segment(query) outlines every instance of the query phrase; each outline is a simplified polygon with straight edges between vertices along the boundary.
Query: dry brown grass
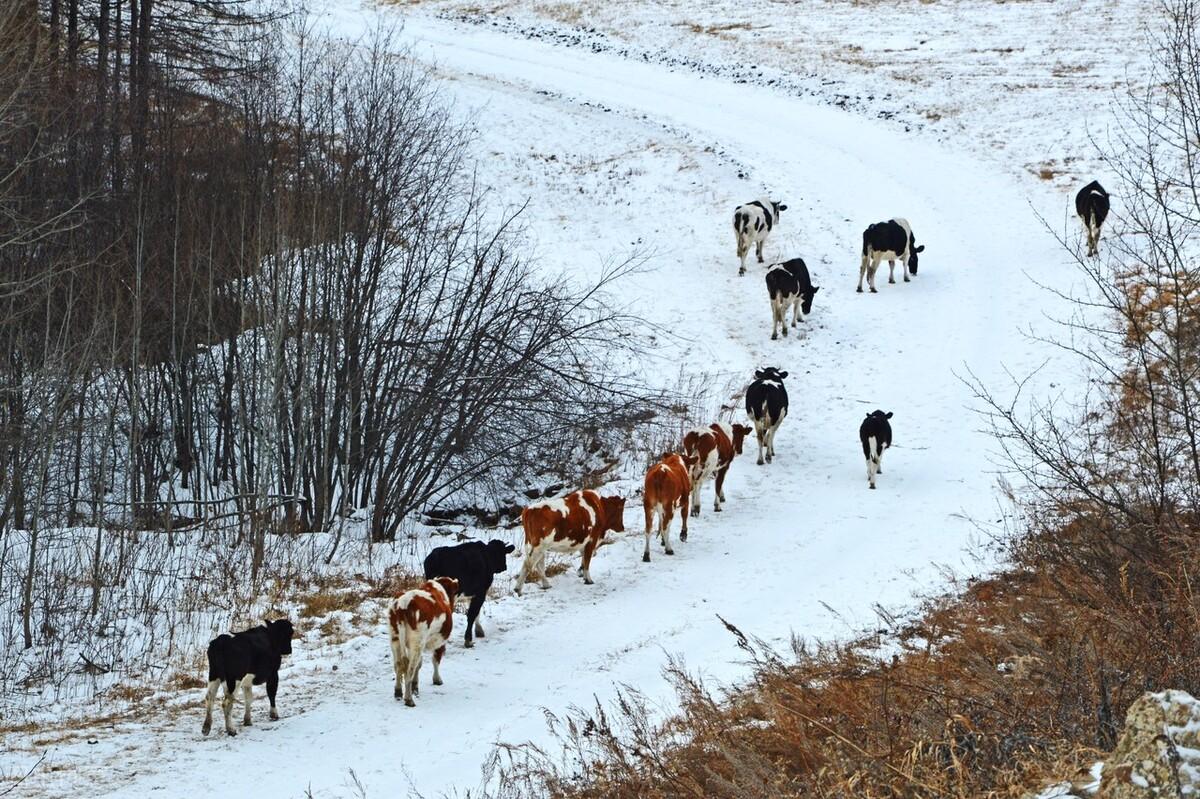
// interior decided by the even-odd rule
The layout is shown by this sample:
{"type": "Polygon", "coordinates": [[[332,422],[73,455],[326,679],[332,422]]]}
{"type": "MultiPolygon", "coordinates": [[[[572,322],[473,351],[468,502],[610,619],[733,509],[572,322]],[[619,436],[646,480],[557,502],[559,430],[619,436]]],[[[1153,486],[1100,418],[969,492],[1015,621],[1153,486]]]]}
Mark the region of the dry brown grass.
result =
{"type": "Polygon", "coordinates": [[[1010,571],[929,603],[918,620],[884,643],[875,638],[778,656],[729,628],[757,666],[753,682],[728,694],[716,692],[676,665],[669,670],[684,710],[662,724],[635,692],[625,692],[615,704],[558,720],[556,729],[572,755],[563,762],[532,749],[507,750],[504,797],[550,796],[625,799],[789,797],[1014,797],[1087,767],[1112,746],[1127,706],[1145,691],[1165,687],[1200,690],[1198,599],[1192,595],[1190,565],[1200,553],[1200,544],[1170,535],[1170,546],[1141,548],[1146,561],[1134,567],[1127,558],[1131,540],[1103,526],[1084,510],[1073,521],[1028,535],[1015,549],[1016,564],[1010,571]],[[879,656],[881,642],[896,652],[885,660],[879,656]],[[1088,558],[1062,557],[1084,551],[1088,558]]]}

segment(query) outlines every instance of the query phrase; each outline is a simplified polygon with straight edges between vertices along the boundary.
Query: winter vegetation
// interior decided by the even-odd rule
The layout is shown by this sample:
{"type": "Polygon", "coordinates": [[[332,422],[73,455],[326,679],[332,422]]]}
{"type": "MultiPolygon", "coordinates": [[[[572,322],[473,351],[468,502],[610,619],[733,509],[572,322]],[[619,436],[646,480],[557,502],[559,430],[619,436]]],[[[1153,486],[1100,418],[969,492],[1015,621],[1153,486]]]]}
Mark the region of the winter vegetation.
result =
{"type": "Polygon", "coordinates": [[[0,796],[171,795],[568,797],[1143,797],[1194,794],[1200,631],[1193,564],[1200,558],[1200,323],[1195,238],[1200,220],[1200,3],[825,2],[753,12],[733,4],[509,2],[488,9],[452,0],[363,6],[347,0],[302,7],[237,0],[19,0],[0,7],[0,796]],[[869,249],[900,264],[897,282],[854,292],[868,229],[900,234],[869,249]],[[729,220],[760,195],[765,263],[744,255],[729,220]],[[1083,230],[1074,191],[1097,178],[1113,201],[1102,228],[1083,230]],[[210,722],[226,677],[269,683],[253,717],[230,681],[224,722],[210,722]],[[295,644],[252,634],[208,647],[216,635],[288,617],[295,644]],[[489,598],[473,640],[455,593],[489,598]],[[435,546],[492,539],[489,550],[425,561],[435,546]],[[777,337],[775,293],[799,307],[777,337]],[[793,290],[765,266],[799,262],[793,290]],[[762,464],[751,425],[771,430],[762,464]],[[871,38],[880,26],[900,32],[892,46],[871,38]]]}

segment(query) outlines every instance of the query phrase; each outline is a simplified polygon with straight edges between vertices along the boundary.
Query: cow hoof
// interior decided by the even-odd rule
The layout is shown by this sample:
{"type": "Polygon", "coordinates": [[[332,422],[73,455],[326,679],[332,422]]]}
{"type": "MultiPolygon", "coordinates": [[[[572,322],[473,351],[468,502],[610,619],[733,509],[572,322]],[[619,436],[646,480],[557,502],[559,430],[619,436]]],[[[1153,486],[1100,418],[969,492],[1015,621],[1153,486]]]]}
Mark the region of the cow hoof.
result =
{"type": "Polygon", "coordinates": [[[757,465],[764,465],[764,460],[760,458],[760,459],[756,461],[757,465]]]}
{"type": "Polygon", "coordinates": [[[869,485],[869,489],[871,490],[875,490],[876,488],[875,483],[874,485],[873,483],[869,485]]]}
{"type": "Polygon", "coordinates": [[[860,286],[856,289],[856,293],[863,293],[863,290],[861,286],[860,286]]]}
{"type": "Polygon", "coordinates": [[[648,552],[644,552],[642,560],[643,562],[648,563],[652,561],[648,552]]]}
{"type": "Polygon", "coordinates": [[[700,516],[700,510],[697,508],[693,508],[691,511],[691,515],[694,519],[695,518],[700,516]]]}
{"type": "Polygon", "coordinates": [[[718,506],[714,507],[714,512],[722,512],[722,508],[718,506]]]}
{"type": "Polygon", "coordinates": [[[876,289],[877,288],[872,287],[871,289],[870,287],[870,293],[878,293],[876,289]]]}
{"type": "Polygon", "coordinates": [[[788,331],[786,327],[782,330],[782,335],[785,337],[787,337],[788,333],[788,331]]]}
{"type": "Polygon", "coordinates": [[[907,283],[911,282],[909,278],[905,277],[903,282],[907,283]]]}
{"type": "Polygon", "coordinates": [[[667,549],[666,551],[665,549],[665,554],[669,556],[673,556],[675,554],[673,550],[671,549],[667,549]]]}
{"type": "Polygon", "coordinates": [[[243,719],[243,725],[244,727],[248,727],[253,726],[251,720],[247,719],[243,719]]]}
{"type": "Polygon", "coordinates": [[[589,578],[585,578],[585,580],[584,581],[586,585],[593,585],[594,581],[589,578]]]}
{"type": "Polygon", "coordinates": [[[403,690],[397,687],[394,691],[394,698],[398,700],[403,699],[403,690]]]}
{"type": "MultiPolygon", "coordinates": [[[[687,531],[685,530],[681,532],[680,536],[680,540],[686,542],[688,537],[687,531]]],[[[670,554],[670,552],[667,553],[670,554]]]]}
{"type": "Polygon", "coordinates": [[[276,721],[280,719],[279,713],[273,707],[269,714],[269,718],[276,721]]]}
{"type": "Polygon", "coordinates": [[[232,737],[236,737],[237,733],[236,729],[231,728],[227,728],[226,731],[228,736],[232,737]]]}
{"type": "Polygon", "coordinates": [[[415,701],[410,698],[405,700],[405,705],[408,707],[415,707],[415,701]]]}
{"type": "Polygon", "coordinates": [[[436,676],[433,680],[433,684],[439,686],[440,686],[444,684],[441,678],[436,676]]]}
{"type": "Polygon", "coordinates": [[[894,278],[889,278],[888,283],[891,284],[895,284],[896,280],[895,282],[894,278]]]}
{"type": "Polygon", "coordinates": [[[471,640],[465,640],[464,643],[464,647],[467,648],[473,648],[475,643],[471,640]]]}
{"type": "Polygon", "coordinates": [[[776,340],[778,339],[778,335],[777,333],[773,333],[771,337],[771,340],[776,340]]]}
{"type": "Polygon", "coordinates": [[[744,267],[743,267],[739,269],[739,276],[743,276],[744,275],[746,271],[744,267]]]}
{"type": "Polygon", "coordinates": [[[206,736],[210,734],[211,728],[211,723],[205,723],[202,727],[201,734],[206,736]]]}

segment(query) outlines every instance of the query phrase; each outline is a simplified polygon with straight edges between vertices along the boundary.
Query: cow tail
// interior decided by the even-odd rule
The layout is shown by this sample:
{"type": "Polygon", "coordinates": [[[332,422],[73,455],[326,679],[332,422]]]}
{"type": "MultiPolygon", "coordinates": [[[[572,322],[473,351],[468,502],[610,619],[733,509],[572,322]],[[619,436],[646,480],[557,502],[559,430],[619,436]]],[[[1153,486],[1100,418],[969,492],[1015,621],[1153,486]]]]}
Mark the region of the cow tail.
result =
{"type": "Polygon", "coordinates": [[[233,641],[229,636],[222,635],[212,641],[209,646],[207,652],[209,667],[209,682],[224,679],[224,675],[230,655],[230,647],[233,641]]]}

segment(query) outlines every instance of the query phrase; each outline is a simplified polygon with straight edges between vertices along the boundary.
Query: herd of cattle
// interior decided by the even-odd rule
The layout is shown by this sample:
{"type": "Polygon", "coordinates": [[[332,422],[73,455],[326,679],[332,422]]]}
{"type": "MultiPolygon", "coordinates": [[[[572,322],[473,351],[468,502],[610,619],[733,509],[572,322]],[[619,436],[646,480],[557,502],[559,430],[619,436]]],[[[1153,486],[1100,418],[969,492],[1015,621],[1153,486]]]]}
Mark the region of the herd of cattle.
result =
{"type": "MultiPolygon", "coordinates": [[[[679,540],[688,540],[688,516],[700,516],[701,488],[711,479],[714,484],[714,512],[722,511],[724,480],[735,456],[742,453],[745,436],[756,433],[759,466],[773,461],[775,436],[788,411],[787,371],[769,367],[757,370],[745,393],[745,410],[754,427],[719,422],[685,433],[680,452],[670,453],[649,468],[644,479],[645,563],[650,561],[650,541],[656,527],[665,555],[673,555],[670,531],[676,509],[681,517],[679,540]]],[[[425,583],[389,601],[388,622],[395,677],[394,696],[413,707],[424,651],[432,652],[433,684],[441,685],[440,664],[452,631],[453,610],[458,597],[469,597],[464,644],[468,647],[485,634],[478,618],[495,574],[504,572],[514,545],[496,540],[434,548],[424,562],[425,583]]],[[[514,587],[519,596],[527,580],[536,577],[543,589],[550,588],[544,561],[549,551],[582,555],[579,574],[591,585],[590,563],[608,531],[624,532],[625,498],[583,489],[563,497],[534,503],[521,512],[525,541],[523,562],[514,587]]],[[[277,720],[276,697],[281,659],[292,651],[293,625],[285,618],[235,634],[218,636],[208,647],[209,676],[203,734],[211,732],[213,705],[221,684],[226,685],[223,706],[226,733],[236,735],[231,716],[238,688],[243,692],[245,727],[251,724],[251,685],[266,684],[271,718],[277,720]]],[[[865,275],[871,293],[876,293],[875,272],[883,259],[889,262],[889,283],[894,283],[895,261],[901,261],[904,282],[917,274],[919,247],[907,220],[896,218],[869,226],[864,232],[858,291],[865,275]]],[[[796,258],[769,266],[766,281],[773,312],[772,339],[787,334],[786,310],[791,306],[793,327],[801,314],[809,315],[816,292],[803,259],[796,258]]],[[[763,263],[763,247],[787,206],[764,198],[738,207],[733,217],[741,275],[750,246],[755,245],[758,262],[763,263]]],[[[875,489],[883,454],[892,445],[891,413],[876,409],[861,422],[859,433],[870,489],[875,489]]],[[[1076,194],[1076,210],[1085,228],[1088,256],[1097,255],[1100,232],[1109,210],[1109,194],[1094,180],[1076,194]]]]}

